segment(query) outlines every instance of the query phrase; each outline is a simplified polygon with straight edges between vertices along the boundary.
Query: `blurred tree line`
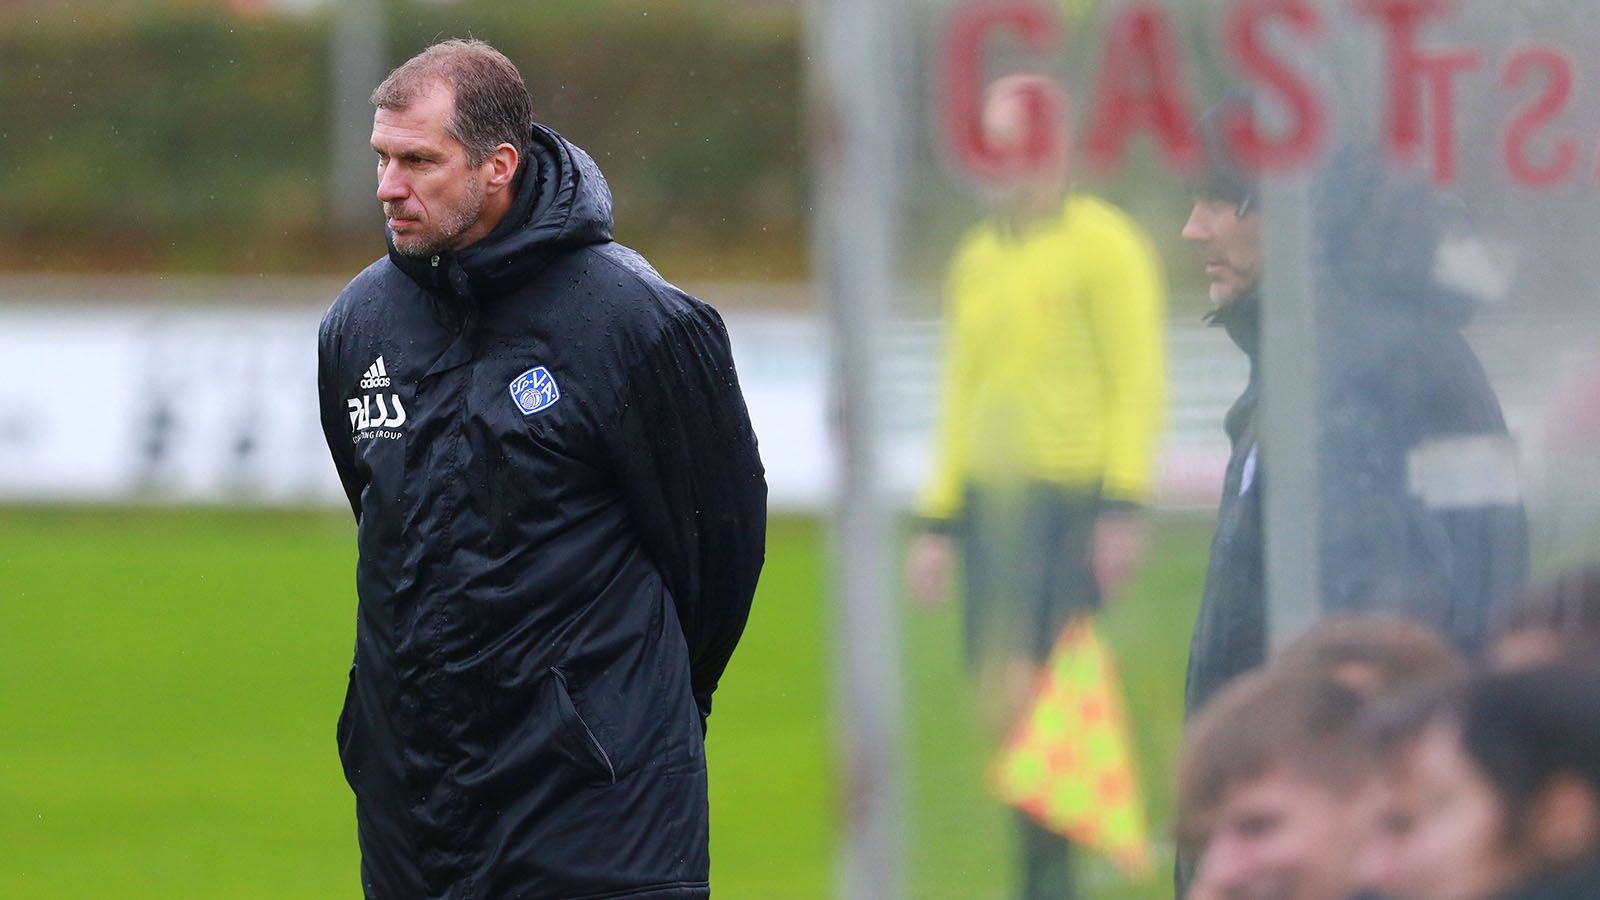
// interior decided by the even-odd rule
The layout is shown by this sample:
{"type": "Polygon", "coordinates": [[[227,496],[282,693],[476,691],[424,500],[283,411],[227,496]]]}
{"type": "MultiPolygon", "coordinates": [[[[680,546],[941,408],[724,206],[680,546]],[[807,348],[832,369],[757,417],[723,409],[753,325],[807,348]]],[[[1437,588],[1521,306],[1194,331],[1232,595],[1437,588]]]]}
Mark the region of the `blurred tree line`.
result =
{"type": "MultiPolygon", "coordinates": [[[[370,226],[342,232],[330,216],[330,13],[239,15],[223,0],[7,0],[0,9],[0,267],[14,271],[165,271],[348,274],[382,252],[379,206],[374,199],[370,226]]],[[[617,197],[617,234],[676,278],[793,278],[804,274],[807,191],[800,137],[803,94],[798,3],[700,0],[546,0],[542,3],[385,1],[387,66],[444,37],[473,36],[493,42],[520,66],[532,90],[537,116],[594,154],[617,197]]]]}

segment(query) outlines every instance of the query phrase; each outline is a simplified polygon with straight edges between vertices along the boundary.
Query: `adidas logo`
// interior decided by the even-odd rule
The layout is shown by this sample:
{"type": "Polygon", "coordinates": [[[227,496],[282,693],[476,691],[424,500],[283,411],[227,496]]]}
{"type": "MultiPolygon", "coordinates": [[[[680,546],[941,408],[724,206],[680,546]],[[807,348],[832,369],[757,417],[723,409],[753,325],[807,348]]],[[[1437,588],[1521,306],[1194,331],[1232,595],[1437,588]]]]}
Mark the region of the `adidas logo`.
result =
{"type": "Polygon", "coordinates": [[[368,389],[391,386],[391,380],[388,376],[383,357],[380,355],[373,364],[365,373],[358,386],[363,389],[368,389]]]}
{"type": "MultiPolygon", "coordinates": [[[[347,404],[352,430],[358,441],[366,437],[379,437],[389,439],[398,439],[403,436],[397,429],[406,422],[407,414],[398,393],[379,393],[366,394],[348,399],[347,404]]],[[[389,388],[393,382],[387,372],[384,359],[381,355],[365,372],[359,382],[361,390],[389,388]]]]}

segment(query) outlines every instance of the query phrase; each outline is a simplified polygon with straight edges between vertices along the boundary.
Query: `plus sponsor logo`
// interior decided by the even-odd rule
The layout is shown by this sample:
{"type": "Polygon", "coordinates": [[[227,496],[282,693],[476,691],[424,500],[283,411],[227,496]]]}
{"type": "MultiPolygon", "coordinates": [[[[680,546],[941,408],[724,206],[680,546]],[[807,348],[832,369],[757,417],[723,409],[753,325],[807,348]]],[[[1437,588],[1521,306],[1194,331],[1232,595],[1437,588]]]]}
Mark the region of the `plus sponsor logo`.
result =
{"type": "MultiPolygon", "coordinates": [[[[354,440],[379,439],[397,440],[404,435],[398,429],[407,421],[407,413],[398,394],[379,391],[348,399],[347,404],[354,440]]],[[[380,355],[359,380],[359,387],[366,391],[390,387],[392,382],[383,359],[380,355]]]]}

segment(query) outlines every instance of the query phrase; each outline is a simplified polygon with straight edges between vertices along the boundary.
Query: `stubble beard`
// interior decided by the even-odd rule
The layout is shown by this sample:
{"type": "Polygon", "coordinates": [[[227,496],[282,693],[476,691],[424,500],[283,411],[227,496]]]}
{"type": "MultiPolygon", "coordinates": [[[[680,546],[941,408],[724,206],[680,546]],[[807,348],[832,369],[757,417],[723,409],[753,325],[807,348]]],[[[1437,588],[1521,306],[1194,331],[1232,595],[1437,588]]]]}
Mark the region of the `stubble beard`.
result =
{"type": "Polygon", "coordinates": [[[1259,282],[1259,275],[1253,278],[1243,277],[1231,279],[1226,283],[1212,282],[1209,286],[1209,296],[1215,309],[1229,306],[1236,302],[1241,297],[1251,292],[1259,282]]]}
{"type": "MultiPolygon", "coordinates": [[[[482,214],[485,194],[481,185],[474,184],[474,188],[461,204],[449,209],[432,231],[409,236],[402,236],[390,232],[391,239],[396,250],[404,256],[413,257],[430,257],[451,249],[461,249],[454,246],[459,237],[476,224],[482,214]]],[[[403,211],[403,207],[394,207],[384,204],[385,216],[390,216],[403,211]]]]}

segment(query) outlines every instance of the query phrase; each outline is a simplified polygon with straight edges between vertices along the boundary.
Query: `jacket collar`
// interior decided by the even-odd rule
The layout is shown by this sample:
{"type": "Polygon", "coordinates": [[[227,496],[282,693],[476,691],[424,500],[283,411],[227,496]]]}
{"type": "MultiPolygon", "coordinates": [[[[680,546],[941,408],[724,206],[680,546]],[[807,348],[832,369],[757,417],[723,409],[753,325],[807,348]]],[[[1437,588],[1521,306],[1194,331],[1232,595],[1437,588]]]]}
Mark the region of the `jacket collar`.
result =
{"type": "Polygon", "coordinates": [[[392,234],[386,230],[389,260],[431,295],[469,306],[509,292],[525,283],[559,254],[581,247],[611,240],[612,204],[610,191],[600,170],[589,155],[548,128],[534,124],[525,171],[511,207],[489,235],[468,247],[427,257],[404,256],[395,247],[392,234]]]}
{"type": "Polygon", "coordinates": [[[1211,311],[1203,318],[1207,324],[1223,328],[1233,342],[1253,361],[1258,356],[1260,337],[1260,301],[1259,288],[1253,287],[1230,302],[1211,311]]]}

